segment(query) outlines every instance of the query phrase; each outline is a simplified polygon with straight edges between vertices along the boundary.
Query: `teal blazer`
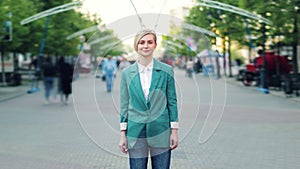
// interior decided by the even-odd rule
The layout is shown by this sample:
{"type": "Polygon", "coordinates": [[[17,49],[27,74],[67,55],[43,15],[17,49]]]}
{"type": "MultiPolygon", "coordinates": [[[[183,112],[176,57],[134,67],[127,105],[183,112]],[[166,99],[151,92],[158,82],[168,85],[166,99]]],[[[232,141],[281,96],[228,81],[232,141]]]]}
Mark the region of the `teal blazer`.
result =
{"type": "Polygon", "coordinates": [[[120,86],[120,123],[127,123],[126,135],[129,149],[133,147],[142,130],[146,129],[146,138],[149,145],[153,147],[170,147],[170,122],[178,122],[178,113],[176,92],[173,67],[153,59],[152,81],[151,82],[148,99],[145,99],[141,84],[137,62],[136,62],[122,71],[120,86]]]}

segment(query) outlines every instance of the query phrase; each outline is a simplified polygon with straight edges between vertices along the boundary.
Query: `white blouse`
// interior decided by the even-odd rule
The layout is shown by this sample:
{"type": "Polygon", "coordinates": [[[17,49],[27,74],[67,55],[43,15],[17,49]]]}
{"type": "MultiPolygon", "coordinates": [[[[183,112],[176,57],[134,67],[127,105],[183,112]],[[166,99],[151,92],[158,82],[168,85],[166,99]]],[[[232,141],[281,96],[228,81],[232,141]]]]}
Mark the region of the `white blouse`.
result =
{"type": "Polygon", "coordinates": [[[140,78],[141,84],[144,94],[146,101],[148,98],[149,92],[151,84],[152,77],[153,63],[153,59],[147,66],[141,65],[143,64],[138,63],[138,66],[140,78]]]}

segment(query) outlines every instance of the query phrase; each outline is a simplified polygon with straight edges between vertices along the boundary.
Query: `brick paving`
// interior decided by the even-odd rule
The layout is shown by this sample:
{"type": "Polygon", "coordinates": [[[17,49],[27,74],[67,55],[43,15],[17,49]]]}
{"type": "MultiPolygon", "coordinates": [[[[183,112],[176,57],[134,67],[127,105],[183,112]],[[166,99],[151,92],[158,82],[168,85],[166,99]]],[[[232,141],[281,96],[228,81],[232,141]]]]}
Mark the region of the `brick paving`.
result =
{"type": "MultiPolygon", "coordinates": [[[[182,169],[186,168],[195,169],[294,169],[300,167],[300,147],[299,143],[300,137],[300,102],[273,94],[268,95],[257,92],[254,88],[248,88],[243,86],[231,79],[214,80],[197,74],[195,79],[184,78],[184,71],[176,70],[176,82],[178,89],[178,98],[180,114],[180,146],[172,153],[172,169],[182,169]],[[199,144],[199,137],[209,113],[215,116],[207,125],[215,126],[217,117],[220,111],[224,112],[221,120],[211,138],[204,143],[199,144]]],[[[115,169],[128,168],[128,158],[118,150],[117,144],[119,140],[118,125],[118,110],[119,100],[118,93],[119,73],[115,83],[115,90],[111,93],[106,93],[105,84],[100,80],[88,75],[82,77],[74,82],[72,97],[68,105],[62,105],[58,100],[46,106],[43,102],[43,90],[33,94],[23,94],[18,97],[0,102],[0,146],[0,169],[48,169],[115,169]]],[[[27,91],[26,87],[22,90],[27,91]]]]}

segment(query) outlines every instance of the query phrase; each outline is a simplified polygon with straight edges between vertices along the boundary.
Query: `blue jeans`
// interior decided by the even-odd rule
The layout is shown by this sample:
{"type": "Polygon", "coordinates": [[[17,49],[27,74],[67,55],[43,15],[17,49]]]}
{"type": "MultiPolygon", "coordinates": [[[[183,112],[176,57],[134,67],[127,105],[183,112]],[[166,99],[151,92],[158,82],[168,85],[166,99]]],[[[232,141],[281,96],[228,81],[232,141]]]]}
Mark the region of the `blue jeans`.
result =
{"type": "Polygon", "coordinates": [[[114,74],[112,73],[106,73],[105,76],[106,83],[107,87],[107,91],[111,91],[113,86],[113,82],[114,74]]]}
{"type": "Polygon", "coordinates": [[[48,101],[52,88],[53,90],[54,78],[53,77],[45,77],[44,79],[45,93],[45,97],[48,101]]]}
{"type": "Polygon", "coordinates": [[[144,137],[145,131],[144,129],[140,137],[137,141],[132,149],[129,149],[129,157],[130,157],[129,161],[130,165],[130,169],[147,169],[148,159],[149,152],[150,152],[152,169],[169,169],[170,167],[171,151],[169,147],[165,148],[158,148],[150,147],[147,142],[146,138],[144,137]]]}

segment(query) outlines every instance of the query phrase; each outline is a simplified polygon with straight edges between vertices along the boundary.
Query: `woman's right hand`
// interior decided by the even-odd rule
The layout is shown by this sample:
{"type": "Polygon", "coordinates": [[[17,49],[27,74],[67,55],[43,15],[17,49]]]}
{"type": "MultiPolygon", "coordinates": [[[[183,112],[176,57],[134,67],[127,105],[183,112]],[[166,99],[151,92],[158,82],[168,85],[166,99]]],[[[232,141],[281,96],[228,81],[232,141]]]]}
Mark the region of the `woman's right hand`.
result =
{"type": "Polygon", "coordinates": [[[126,154],[128,153],[127,142],[127,137],[126,139],[125,133],[124,135],[121,131],[121,136],[119,144],[119,146],[122,152],[126,154]]]}

